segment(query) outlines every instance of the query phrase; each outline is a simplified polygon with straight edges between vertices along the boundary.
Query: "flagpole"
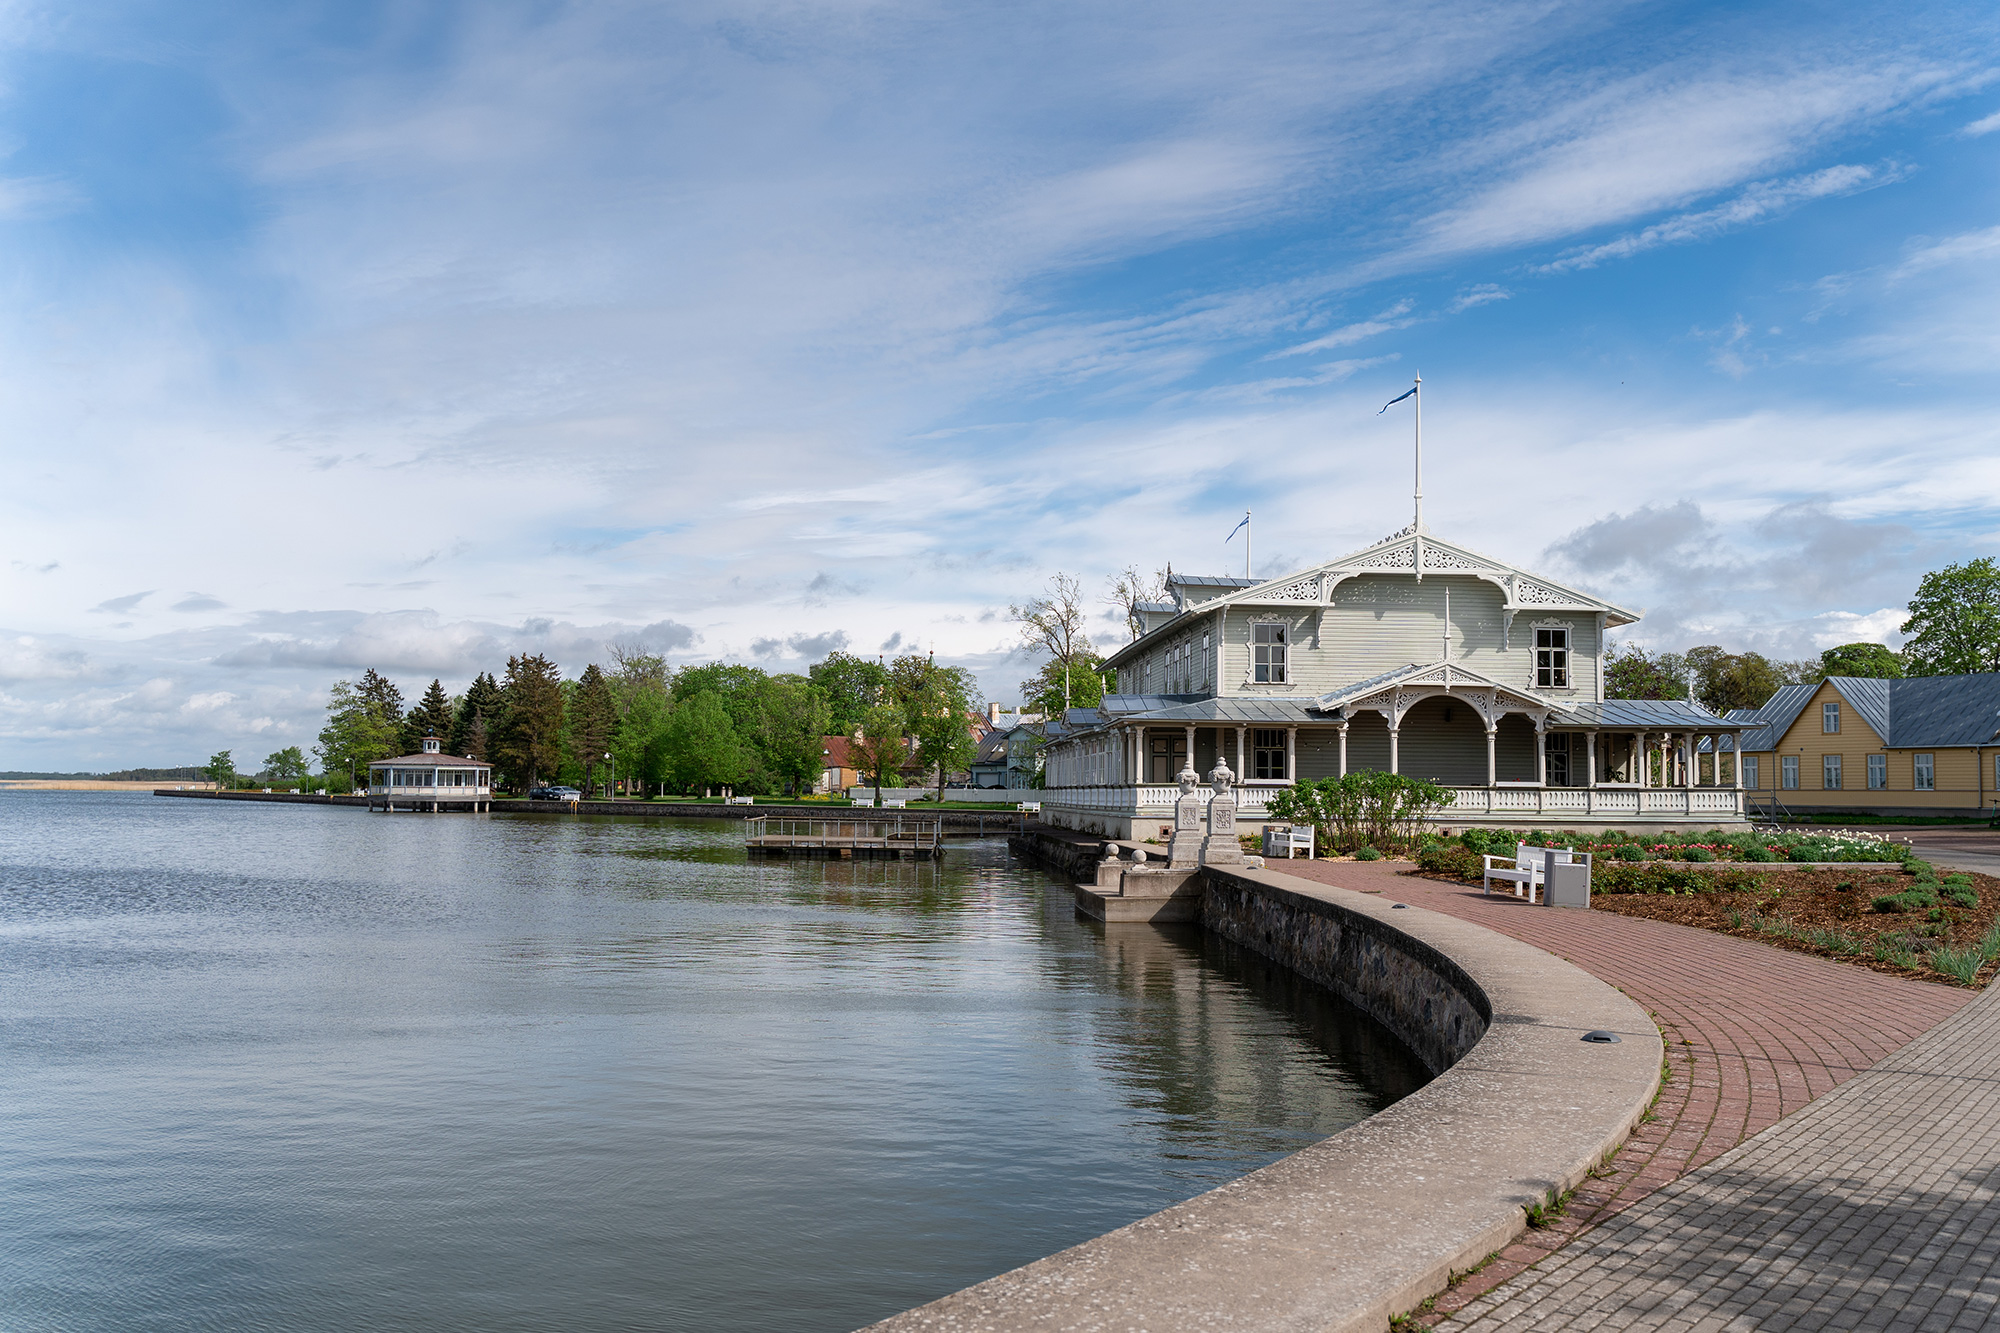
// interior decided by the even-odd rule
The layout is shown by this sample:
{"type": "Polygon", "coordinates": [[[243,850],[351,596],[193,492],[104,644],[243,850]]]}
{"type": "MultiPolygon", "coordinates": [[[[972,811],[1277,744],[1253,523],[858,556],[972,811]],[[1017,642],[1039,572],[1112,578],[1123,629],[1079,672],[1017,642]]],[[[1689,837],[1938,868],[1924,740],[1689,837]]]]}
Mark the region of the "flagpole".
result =
{"type": "Polygon", "coordinates": [[[1245,580],[1251,579],[1251,541],[1252,537],[1251,510],[1247,507],[1244,521],[1246,542],[1245,551],[1245,580]]]}
{"type": "Polygon", "coordinates": [[[1424,562],[1422,510],[1421,395],[1421,374],[1415,377],[1414,395],[1415,465],[1413,544],[1413,560],[1416,579],[1420,584],[1424,571],[1424,562]]]}

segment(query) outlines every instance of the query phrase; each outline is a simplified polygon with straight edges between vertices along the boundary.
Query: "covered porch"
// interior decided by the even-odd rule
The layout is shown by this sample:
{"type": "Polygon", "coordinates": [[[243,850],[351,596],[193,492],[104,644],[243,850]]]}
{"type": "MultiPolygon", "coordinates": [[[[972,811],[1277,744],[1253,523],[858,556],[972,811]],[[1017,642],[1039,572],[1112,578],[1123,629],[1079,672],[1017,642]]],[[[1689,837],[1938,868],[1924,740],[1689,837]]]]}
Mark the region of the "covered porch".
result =
{"type": "Polygon", "coordinates": [[[1179,793],[1174,778],[1188,759],[1205,776],[1222,757],[1236,775],[1241,818],[1248,833],[1264,823],[1268,795],[1290,784],[1371,769],[1428,779],[1451,792],[1451,804],[1436,817],[1443,824],[1614,826],[1741,823],[1745,799],[1732,751],[1739,726],[1680,701],[1614,701],[1570,706],[1463,673],[1423,680],[1423,667],[1398,680],[1368,682],[1318,699],[1110,697],[1093,721],[1050,748],[1043,820],[1083,831],[1130,839],[1157,836],[1179,793]]]}

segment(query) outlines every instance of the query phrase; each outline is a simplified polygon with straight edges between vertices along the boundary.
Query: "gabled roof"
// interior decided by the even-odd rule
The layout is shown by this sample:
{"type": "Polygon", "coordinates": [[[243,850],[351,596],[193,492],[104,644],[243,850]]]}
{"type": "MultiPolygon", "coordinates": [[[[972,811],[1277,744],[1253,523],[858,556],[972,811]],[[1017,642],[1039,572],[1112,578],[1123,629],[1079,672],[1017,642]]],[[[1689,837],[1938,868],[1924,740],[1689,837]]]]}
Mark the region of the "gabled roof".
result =
{"type": "Polygon", "coordinates": [[[1848,686],[1888,686],[1889,728],[1884,742],[1895,748],[1993,745],[2000,730],[2000,672],[1949,676],[1915,677],[1890,681],[1872,681],[1855,678],[1831,678],[1845,698],[1848,686]]]}
{"type": "Polygon", "coordinates": [[[1827,681],[1886,743],[1891,731],[1891,687],[1894,682],[1886,679],[1837,677],[1829,677],[1827,681]]]}
{"type": "Polygon", "coordinates": [[[1454,684],[1496,690],[1560,713],[1565,706],[1561,701],[1550,699],[1527,688],[1502,682],[1457,663],[1441,660],[1397,668],[1320,695],[1312,701],[1312,706],[1322,713],[1333,714],[1349,702],[1400,684],[1454,684]]]}
{"type": "Polygon", "coordinates": [[[1742,739],[1742,748],[1747,752],[1775,750],[1778,741],[1797,718],[1817,689],[1817,684],[1794,684],[1783,687],[1755,713],[1759,726],[1745,732],[1742,739]]]}
{"type": "Polygon", "coordinates": [[[1428,530],[1411,527],[1365,549],[1310,568],[1254,583],[1217,576],[1174,576],[1174,583],[1192,587],[1225,589],[1220,595],[1181,606],[1180,614],[1112,654],[1104,665],[1116,666],[1139,644],[1172,628],[1182,617],[1208,614],[1223,606],[1329,606],[1340,583],[1363,575],[1470,576],[1490,582],[1500,589],[1508,612],[1563,610],[1605,614],[1607,626],[1631,624],[1640,618],[1637,613],[1430,534],[1428,530]]]}

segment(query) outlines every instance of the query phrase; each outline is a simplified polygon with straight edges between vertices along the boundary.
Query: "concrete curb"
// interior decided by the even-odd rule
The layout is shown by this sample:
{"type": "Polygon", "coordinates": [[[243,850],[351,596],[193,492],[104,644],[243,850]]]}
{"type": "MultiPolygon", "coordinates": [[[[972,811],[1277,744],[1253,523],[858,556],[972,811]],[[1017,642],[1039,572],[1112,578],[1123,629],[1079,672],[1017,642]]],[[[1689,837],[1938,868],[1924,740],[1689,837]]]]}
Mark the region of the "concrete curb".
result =
{"type": "MultiPolygon", "coordinates": [[[[1425,1088],[1347,1131],[1236,1181],[1115,1231],[872,1326],[888,1332],[1040,1329],[1090,1333],[1136,1330],[1252,1329],[1328,1333],[1380,1329],[1526,1229],[1525,1207],[1576,1186],[1641,1120],[1657,1088],[1664,1051],[1648,1015],[1620,992],[1541,950],[1452,917],[1262,871],[1218,874],[1216,887],[1257,899],[1255,920],[1234,909],[1225,933],[1291,966],[1307,937],[1317,957],[1395,965],[1382,949],[1393,950],[1430,1000],[1476,1009],[1485,1026],[1469,1050],[1425,1088]],[[1585,1043],[1593,1029],[1616,1032],[1619,1044],[1585,1043]]],[[[1393,1026],[1443,1020],[1448,1015],[1393,1000],[1372,1010],[1393,1026]]],[[[1393,998],[1400,982],[1379,976],[1358,978],[1360,991],[1393,998]]],[[[1414,1049],[1438,1049],[1437,1033],[1412,1032],[1414,1049]]]]}

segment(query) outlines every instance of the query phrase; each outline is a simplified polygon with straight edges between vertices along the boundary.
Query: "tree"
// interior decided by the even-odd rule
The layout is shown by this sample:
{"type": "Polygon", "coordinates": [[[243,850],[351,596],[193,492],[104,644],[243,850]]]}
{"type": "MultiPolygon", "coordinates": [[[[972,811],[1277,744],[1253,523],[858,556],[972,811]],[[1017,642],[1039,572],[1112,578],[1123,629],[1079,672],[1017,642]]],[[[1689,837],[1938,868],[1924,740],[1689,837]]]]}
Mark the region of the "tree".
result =
{"type": "Polygon", "coordinates": [[[558,666],[544,656],[526,654],[508,659],[499,715],[491,729],[492,762],[518,786],[535,787],[541,775],[553,773],[561,762],[564,702],[558,666]]]}
{"type": "Polygon", "coordinates": [[[663,739],[665,765],[669,782],[683,791],[733,786],[746,766],[742,743],[719,693],[707,689],[675,703],[667,722],[663,739]]]}
{"type": "Polygon", "coordinates": [[[1824,650],[1820,658],[1820,669],[1824,676],[1894,679],[1904,676],[1903,657],[1883,644],[1875,642],[1856,642],[1824,650]]]}
{"type": "Polygon", "coordinates": [[[232,751],[224,750],[211,756],[203,771],[219,790],[225,789],[225,785],[233,785],[234,769],[232,751]]]}
{"type": "Polygon", "coordinates": [[[825,696],[830,711],[828,734],[848,736],[860,728],[868,711],[881,701],[889,684],[889,672],[883,665],[836,651],[808,668],[809,679],[825,696]]]}
{"type": "Polygon", "coordinates": [[[320,757],[322,771],[330,775],[344,771],[351,783],[363,773],[371,761],[401,754],[401,717],[393,712],[380,688],[371,696],[349,681],[341,680],[333,684],[327,708],[328,715],[315,748],[320,757]]]}
{"type": "Polygon", "coordinates": [[[765,688],[757,742],[768,771],[794,795],[810,791],[824,768],[824,746],[831,710],[822,691],[808,679],[790,674],[772,677],[765,688]]]}
{"type": "Polygon", "coordinates": [[[1105,601],[1120,610],[1125,617],[1130,637],[1135,641],[1145,632],[1145,622],[1138,609],[1141,603],[1160,603],[1166,600],[1166,570],[1158,570],[1149,575],[1142,574],[1136,566],[1130,566],[1111,579],[1105,601]]]}
{"type": "Polygon", "coordinates": [[[1679,654],[1665,653],[1654,656],[1637,644],[1612,645],[1605,657],[1605,693],[1607,698],[1626,699],[1685,699],[1688,693],[1679,654]]]}
{"type": "Polygon", "coordinates": [[[1062,717],[1065,707],[1092,708],[1100,705],[1107,690],[1106,675],[1101,666],[1102,659],[1093,651],[1085,651],[1070,663],[1066,674],[1059,661],[1049,660],[1037,676],[1021,683],[1024,708],[1048,717],[1062,717]]]}
{"type": "Polygon", "coordinates": [[[944,784],[949,773],[969,768],[977,752],[970,725],[979,708],[979,692],[975,678],[963,668],[941,667],[927,657],[909,656],[892,663],[891,672],[896,705],[915,743],[915,758],[919,765],[937,770],[938,800],[943,800],[944,784]]]}
{"type": "Polygon", "coordinates": [[[594,769],[603,763],[615,736],[618,720],[616,703],[608,681],[595,663],[588,664],[569,700],[567,733],[572,754],[584,771],[585,788],[589,790],[594,769]]]}
{"type": "Polygon", "coordinates": [[[869,710],[849,752],[864,773],[872,777],[875,791],[875,804],[880,807],[884,771],[899,771],[909,754],[906,720],[899,709],[889,704],[881,704],[869,710]]]}
{"type": "Polygon", "coordinates": [[[489,752],[491,727],[498,717],[504,703],[503,691],[490,673],[482,672],[476,676],[455,710],[447,748],[451,754],[486,760],[489,752]]]}
{"type": "Polygon", "coordinates": [[[427,735],[437,738],[441,747],[449,740],[454,720],[453,704],[439,680],[434,678],[415,708],[411,709],[404,719],[402,731],[402,753],[421,753],[423,740],[427,735]]]}
{"type": "Polygon", "coordinates": [[[1019,606],[1009,606],[1010,615],[1019,623],[1021,646],[1031,652],[1045,653],[1060,666],[1059,680],[1064,690],[1064,709],[1070,708],[1073,695],[1073,667],[1081,653],[1092,652],[1092,643],[1084,628],[1081,585],[1074,576],[1059,571],[1051,579],[1044,595],[1019,606]]]}
{"type": "MultiPolygon", "coordinates": [[[[379,706],[379,714],[400,730],[404,712],[404,702],[398,687],[370,667],[365,670],[356,688],[362,697],[379,706]]],[[[408,753],[398,749],[397,753],[408,753]]]]}
{"type": "Polygon", "coordinates": [[[620,717],[610,746],[617,772],[644,792],[645,785],[659,786],[666,781],[665,735],[671,709],[670,677],[662,656],[614,647],[613,655],[618,671],[609,681],[620,717]]]}
{"type": "Polygon", "coordinates": [[[1905,672],[1911,676],[1951,675],[2000,671],[2000,568],[1992,557],[1982,557],[1926,574],[1908,606],[1910,615],[1899,631],[1907,637],[1902,654],[1905,672]]]}
{"type": "Polygon", "coordinates": [[[309,765],[300,747],[290,746],[268,755],[264,762],[263,772],[270,777],[282,780],[293,780],[305,778],[309,772],[309,765]]]}

